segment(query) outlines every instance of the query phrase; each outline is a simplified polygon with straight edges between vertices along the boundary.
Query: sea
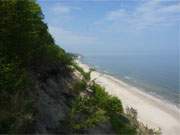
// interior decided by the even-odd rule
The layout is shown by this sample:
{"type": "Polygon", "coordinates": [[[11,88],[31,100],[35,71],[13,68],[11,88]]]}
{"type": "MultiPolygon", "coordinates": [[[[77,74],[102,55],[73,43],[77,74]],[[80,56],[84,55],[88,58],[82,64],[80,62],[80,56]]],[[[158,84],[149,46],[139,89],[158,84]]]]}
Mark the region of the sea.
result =
{"type": "Polygon", "coordinates": [[[180,85],[179,74],[180,76],[179,69],[179,62],[180,64],[179,56],[174,54],[165,55],[153,54],[155,55],[147,54],[123,54],[119,55],[115,54],[107,55],[101,55],[95,54],[93,55],[84,55],[81,57],[81,61],[86,64],[90,66],[95,68],[96,70],[113,76],[125,82],[146,92],[163,100],[170,102],[180,108],[180,85]]]}

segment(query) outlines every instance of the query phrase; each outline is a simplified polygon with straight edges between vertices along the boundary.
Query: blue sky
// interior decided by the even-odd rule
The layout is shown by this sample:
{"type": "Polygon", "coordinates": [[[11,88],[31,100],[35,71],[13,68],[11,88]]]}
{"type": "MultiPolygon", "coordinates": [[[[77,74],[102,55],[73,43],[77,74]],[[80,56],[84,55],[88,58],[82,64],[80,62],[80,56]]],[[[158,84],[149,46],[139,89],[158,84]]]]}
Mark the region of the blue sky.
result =
{"type": "Polygon", "coordinates": [[[180,0],[90,0],[46,0],[38,0],[38,2],[41,6],[45,17],[44,21],[48,24],[49,30],[55,39],[56,43],[68,51],[77,53],[86,54],[112,55],[127,54],[178,54],[179,49],[180,35],[180,0]]]}

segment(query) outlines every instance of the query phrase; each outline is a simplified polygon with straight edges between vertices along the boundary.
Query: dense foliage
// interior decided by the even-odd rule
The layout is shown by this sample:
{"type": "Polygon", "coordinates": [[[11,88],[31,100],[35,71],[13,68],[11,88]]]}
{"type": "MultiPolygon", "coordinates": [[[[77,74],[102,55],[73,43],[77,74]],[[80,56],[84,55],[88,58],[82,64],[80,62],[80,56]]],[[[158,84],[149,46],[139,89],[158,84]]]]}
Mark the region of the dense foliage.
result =
{"type": "MultiPolygon", "coordinates": [[[[69,123],[71,131],[77,133],[84,133],[88,128],[92,128],[100,124],[107,122],[111,123],[112,127],[115,132],[116,133],[120,135],[145,135],[143,134],[150,135],[158,135],[161,133],[160,130],[156,130],[150,129],[141,123],[137,120],[137,114],[136,110],[132,108],[127,108],[125,112],[124,110],[121,101],[116,97],[110,95],[106,92],[104,88],[103,88],[93,80],[91,78],[91,73],[93,70],[86,72],[80,67],[74,63],[74,68],[75,66],[76,70],[80,72],[83,77],[81,81],[76,84],[75,83],[74,89],[78,92],[80,93],[73,105],[71,110],[70,115],[69,123]]],[[[114,134],[113,130],[112,133],[114,134]]]]}
{"type": "Polygon", "coordinates": [[[0,133],[14,133],[25,132],[27,125],[29,128],[33,121],[33,117],[35,113],[35,109],[33,107],[34,98],[33,97],[34,87],[32,77],[35,76],[39,79],[44,80],[47,78],[47,74],[54,74],[61,73],[66,76],[69,71],[69,66],[71,62],[71,57],[62,49],[55,44],[53,39],[51,35],[49,34],[47,25],[43,21],[43,15],[39,6],[34,0],[0,0],[0,133]]]}
{"type": "MultiPolygon", "coordinates": [[[[68,125],[68,132],[78,132],[82,133],[84,130],[95,126],[101,123],[109,121],[115,131],[119,134],[135,134],[138,132],[137,127],[138,126],[137,121],[132,115],[125,115],[121,102],[118,98],[108,95],[102,87],[94,82],[92,82],[90,77],[92,70],[88,72],[84,72],[84,70],[76,64],[72,62],[72,54],[68,54],[61,48],[55,44],[52,37],[48,31],[48,27],[43,21],[43,15],[39,6],[35,0],[0,0],[0,134],[34,133],[33,127],[34,125],[37,112],[35,105],[38,96],[33,95],[38,95],[36,92],[36,82],[46,82],[47,78],[51,76],[55,76],[60,74],[61,77],[67,76],[72,70],[72,66],[82,74],[83,78],[82,80],[78,80],[73,89],[75,94],[78,95],[72,105],[68,117],[68,122],[64,122],[68,125]]],[[[145,128],[144,131],[149,130],[145,128]]]]}
{"type": "Polygon", "coordinates": [[[136,134],[136,128],[124,114],[123,108],[121,102],[118,98],[108,95],[103,88],[99,85],[95,83],[94,82],[90,88],[92,90],[91,95],[89,92],[89,94],[85,91],[84,87],[79,87],[84,94],[84,96],[80,95],[76,100],[73,105],[72,108],[70,115],[70,122],[71,128],[74,128],[73,132],[78,132],[82,133],[88,129],[94,127],[99,124],[109,121],[114,129],[118,134],[136,134]]]}

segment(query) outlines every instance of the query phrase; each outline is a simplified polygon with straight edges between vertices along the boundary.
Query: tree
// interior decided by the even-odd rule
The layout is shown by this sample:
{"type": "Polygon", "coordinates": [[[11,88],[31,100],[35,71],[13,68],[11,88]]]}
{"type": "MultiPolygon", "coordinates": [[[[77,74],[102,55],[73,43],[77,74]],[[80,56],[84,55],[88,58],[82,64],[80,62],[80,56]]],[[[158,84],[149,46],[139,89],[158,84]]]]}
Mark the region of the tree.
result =
{"type": "Polygon", "coordinates": [[[67,74],[69,71],[69,66],[72,60],[70,56],[61,48],[55,45],[54,41],[52,37],[48,31],[48,27],[43,21],[44,17],[41,10],[39,6],[35,0],[0,0],[0,109],[0,133],[25,133],[22,129],[26,130],[26,128],[33,123],[35,108],[33,108],[34,98],[33,94],[36,89],[33,83],[32,76],[38,80],[41,81],[37,75],[38,74],[42,78],[48,74],[53,73],[53,75],[62,74],[67,74]]]}

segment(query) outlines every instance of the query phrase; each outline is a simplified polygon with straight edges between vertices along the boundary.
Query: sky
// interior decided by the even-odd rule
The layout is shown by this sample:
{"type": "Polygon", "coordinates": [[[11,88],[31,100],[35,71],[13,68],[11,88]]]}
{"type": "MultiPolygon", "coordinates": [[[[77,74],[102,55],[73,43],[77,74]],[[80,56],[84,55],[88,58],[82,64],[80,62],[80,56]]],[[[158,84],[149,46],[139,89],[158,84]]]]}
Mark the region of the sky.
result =
{"type": "Polygon", "coordinates": [[[44,21],[48,24],[49,30],[58,45],[62,47],[66,50],[70,52],[89,55],[108,55],[131,54],[178,54],[180,45],[180,0],[38,0],[43,12],[45,17],[44,21]]]}

